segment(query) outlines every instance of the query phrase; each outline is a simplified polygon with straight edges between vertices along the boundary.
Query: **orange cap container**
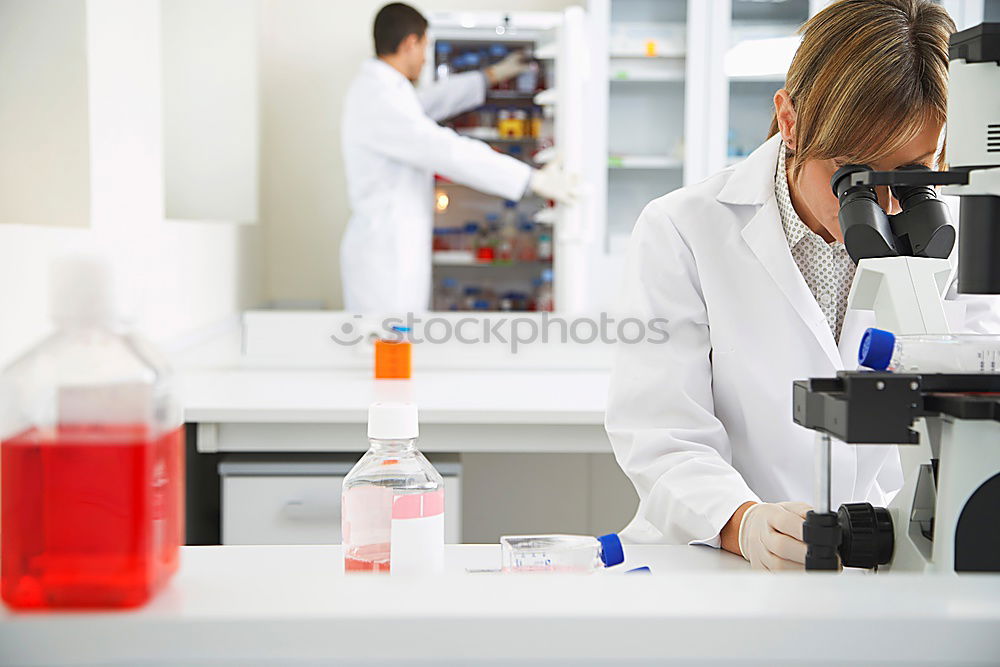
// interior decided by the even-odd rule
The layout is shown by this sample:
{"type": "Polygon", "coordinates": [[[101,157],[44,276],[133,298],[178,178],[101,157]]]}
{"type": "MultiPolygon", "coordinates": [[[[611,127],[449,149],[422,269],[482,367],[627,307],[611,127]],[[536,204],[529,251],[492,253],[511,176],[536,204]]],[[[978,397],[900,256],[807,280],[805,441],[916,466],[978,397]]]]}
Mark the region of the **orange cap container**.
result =
{"type": "Polygon", "coordinates": [[[375,340],[375,379],[409,379],[411,375],[411,343],[407,341],[375,340]]]}

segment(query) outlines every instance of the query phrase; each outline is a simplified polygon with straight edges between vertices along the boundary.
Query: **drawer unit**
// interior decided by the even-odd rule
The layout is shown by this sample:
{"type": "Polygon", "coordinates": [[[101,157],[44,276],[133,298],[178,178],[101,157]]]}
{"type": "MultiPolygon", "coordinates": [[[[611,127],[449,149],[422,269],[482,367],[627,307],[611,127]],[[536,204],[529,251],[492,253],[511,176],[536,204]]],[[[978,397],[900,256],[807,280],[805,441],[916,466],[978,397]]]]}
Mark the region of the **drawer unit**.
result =
{"type": "MultiPolygon", "coordinates": [[[[232,456],[219,463],[219,471],[222,481],[222,544],[337,544],[341,542],[341,496],[343,480],[356,461],[356,457],[343,458],[311,457],[288,458],[232,456]]],[[[445,498],[445,539],[447,543],[461,543],[461,503],[460,464],[456,461],[432,461],[444,478],[445,498]]]]}

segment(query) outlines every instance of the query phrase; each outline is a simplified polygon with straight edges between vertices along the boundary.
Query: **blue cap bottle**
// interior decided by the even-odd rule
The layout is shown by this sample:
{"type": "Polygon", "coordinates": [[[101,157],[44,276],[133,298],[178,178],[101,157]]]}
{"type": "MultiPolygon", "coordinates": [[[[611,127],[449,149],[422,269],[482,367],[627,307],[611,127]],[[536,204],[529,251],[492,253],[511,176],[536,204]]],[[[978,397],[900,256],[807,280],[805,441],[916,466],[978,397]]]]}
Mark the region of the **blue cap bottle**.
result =
{"type": "Polygon", "coordinates": [[[895,347],[895,335],[890,332],[875,328],[868,328],[863,335],[859,349],[858,363],[862,366],[879,371],[884,371],[889,367],[895,347]]]}
{"type": "Polygon", "coordinates": [[[597,539],[601,546],[600,558],[606,567],[610,567],[624,562],[624,551],[619,536],[613,533],[598,537],[597,539]]]}

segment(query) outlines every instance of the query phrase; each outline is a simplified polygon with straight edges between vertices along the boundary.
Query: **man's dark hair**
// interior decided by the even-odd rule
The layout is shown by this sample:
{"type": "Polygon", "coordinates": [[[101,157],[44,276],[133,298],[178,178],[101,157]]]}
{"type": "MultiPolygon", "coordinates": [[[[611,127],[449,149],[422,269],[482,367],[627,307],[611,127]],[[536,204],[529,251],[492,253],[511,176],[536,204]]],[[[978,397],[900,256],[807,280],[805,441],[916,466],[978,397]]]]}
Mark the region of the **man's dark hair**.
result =
{"type": "Polygon", "coordinates": [[[404,39],[414,33],[420,38],[424,35],[428,26],[428,22],[420,12],[407,4],[395,2],[386,5],[379,10],[374,21],[374,40],[376,55],[380,56],[389,55],[395,53],[404,39]]]}

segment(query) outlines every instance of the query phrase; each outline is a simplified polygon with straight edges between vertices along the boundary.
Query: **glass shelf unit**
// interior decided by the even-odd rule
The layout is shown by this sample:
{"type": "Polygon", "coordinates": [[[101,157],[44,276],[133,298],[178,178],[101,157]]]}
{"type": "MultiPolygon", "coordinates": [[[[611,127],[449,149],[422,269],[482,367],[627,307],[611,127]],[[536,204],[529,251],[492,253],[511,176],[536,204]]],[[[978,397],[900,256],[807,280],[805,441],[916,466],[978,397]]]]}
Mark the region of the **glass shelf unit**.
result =
{"type": "Polygon", "coordinates": [[[732,0],[729,48],[723,61],[729,88],[729,107],[727,137],[727,163],[738,161],[750,153],[766,139],[773,114],[773,95],[784,85],[785,75],[799,42],[797,30],[810,16],[810,0],[761,1],[757,0],[732,0]]]}
{"type": "Polygon", "coordinates": [[[608,30],[608,123],[607,218],[605,248],[611,251],[622,246],[621,240],[629,235],[639,214],[648,202],[683,185],[684,159],[686,64],[688,51],[687,24],[687,0],[611,0],[608,30]]]}

